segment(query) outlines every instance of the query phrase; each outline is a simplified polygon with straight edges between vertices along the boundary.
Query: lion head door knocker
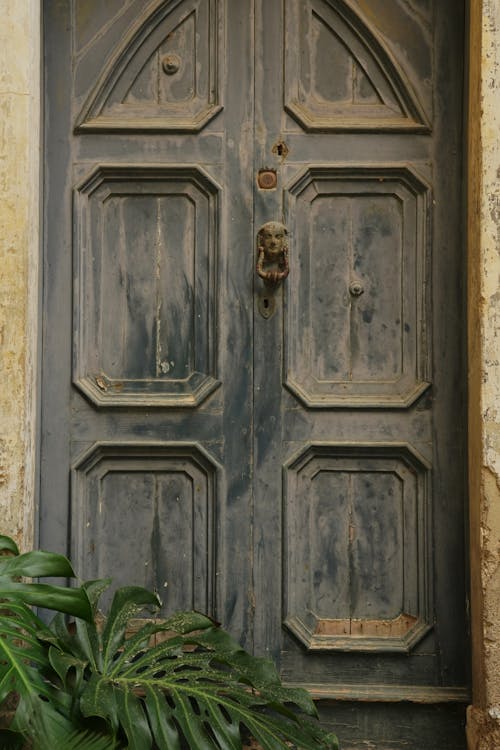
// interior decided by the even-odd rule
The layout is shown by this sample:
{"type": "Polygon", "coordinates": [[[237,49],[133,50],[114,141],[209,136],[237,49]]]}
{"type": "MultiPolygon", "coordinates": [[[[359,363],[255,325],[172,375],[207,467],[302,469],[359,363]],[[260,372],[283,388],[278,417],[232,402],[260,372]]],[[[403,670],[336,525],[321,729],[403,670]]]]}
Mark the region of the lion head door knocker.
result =
{"type": "Polygon", "coordinates": [[[259,309],[264,318],[269,318],[275,311],[275,297],[274,293],[282,281],[287,278],[289,271],[288,242],[288,232],[285,226],[280,222],[270,221],[261,226],[257,235],[257,256],[256,271],[258,275],[264,282],[264,287],[259,296],[259,309]]]}

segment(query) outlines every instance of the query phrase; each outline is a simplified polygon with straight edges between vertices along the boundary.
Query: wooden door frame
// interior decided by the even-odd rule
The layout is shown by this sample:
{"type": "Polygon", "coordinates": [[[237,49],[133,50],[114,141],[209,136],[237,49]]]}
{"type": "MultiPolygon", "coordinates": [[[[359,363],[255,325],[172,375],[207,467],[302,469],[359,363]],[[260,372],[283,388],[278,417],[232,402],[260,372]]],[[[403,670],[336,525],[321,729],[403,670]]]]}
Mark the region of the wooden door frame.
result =
{"type": "MultiPolygon", "coordinates": [[[[498,746],[500,733],[500,619],[497,615],[500,578],[497,538],[500,534],[500,489],[499,450],[491,440],[500,427],[500,369],[493,355],[498,344],[495,334],[500,323],[500,301],[495,301],[492,280],[500,266],[497,247],[500,234],[500,189],[496,173],[500,158],[500,138],[497,134],[500,111],[500,29],[498,5],[491,0],[469,0],[469,9],[467,171],[468,215],[468,303],[470,560],[473,705],[469,708],[468,727],[469,746],[473,750],[498,746]]],[[[6,124],[0,139],[1,151],[8,155],[4,164],[6,179],[2,189],[1,217],[4,229],[0,247],[5,305],[0,312],[3,339],[8,355],[0,362],[0,377],[6,395],[3,400],[3,450],[0,456],[0,506],[5,520],[4,533],[13,533],[26,549],[36,542],[36,457],[37,447],[36,416],[39,410],[39,379],[36,364],[39,359],[41,332],[38,296],[41,281],[39,267],[41,227],[39,178],[41,125],[41,0],[13,4],[8,0],[0,0],[0,6],[9,31],[0,50],[0,69],[6,84],[0,88],[0,97],[6,124]]]]}

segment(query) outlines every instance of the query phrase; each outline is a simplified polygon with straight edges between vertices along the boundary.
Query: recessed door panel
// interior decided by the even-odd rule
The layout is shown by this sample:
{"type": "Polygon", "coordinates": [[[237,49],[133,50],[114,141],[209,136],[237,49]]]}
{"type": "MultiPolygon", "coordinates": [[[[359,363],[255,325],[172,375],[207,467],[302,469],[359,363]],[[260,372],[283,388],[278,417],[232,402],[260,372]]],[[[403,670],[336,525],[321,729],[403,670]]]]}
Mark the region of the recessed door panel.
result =
{"type": "Polygon", "coordinates": [[[285,4],[285,31],[287,42],[284,48],[285,86],[286,90],[285,107],[306,131],[401,130],[424,131],[428,128],[426,116],[417,97],[404,73],[375,34],[371,35],[348,3],[343,0],[291,0],[285,4]]]}
{"type": "Polygon", "coordinates": [[[218,254],[218,189],[204,174],[192,168],[124,167],[99,167],[75,192],[75,220],[74,249],[76,273],[74,319],[75,343],[75,383],[96,405],[133,406],[195,406],[216,388],[216,323],[215,272],[218,254]]]}
{"type": "MultiPolygon", "coordinates": [[[[219,38],[221,19],[219,0],[183,0],[171,3],[161,2],[136,14],[136,22],[119,42],[83,107],[77,119],[77,131],[199,131],[221,110],[219,50],[219,38]]],[[[85,49],[76,74],[84,75],[85,53],[85,49]]],[[[78,27],[85,26],[86,17],[81,18],[77,15],[75,20],[78,27]]],[[[99,43],[97,36],[87,42],[88,47],[99,43]]]]}
{"type": "Polygon", "coordinates": [[[218,466],[197,446],[145,443],[132,445],[126,444],[97,444],[79,458],[73,469],[73,541],[72,556],[85,578],[101,578],[113,574],[113,586],[140,585],[158,592],[164,603],[162,614],[191,609],[215,614],[215,590],[217,507],[216,483],[218,466]]]}
{"type": "Polygon", "coordinates": [[[290,282],[286,339],[288,352],[287,382],[291,390],[308,406],[329,408],[334,406],[387,407],[408,406],[427,389],[429,299],[427,293],[430,277],[428,254],[429,191],[426,184],[409,168],[364,168],[353,167],[311,167],[288,187],[287,208],[288,222],[293,233],[296,270],[290,282]]]}
{"type": "Polygon", "coordinates": [[[372,446],[314,444],[306,448],[287,465],[284,513],[284,565],[286,572],[284,587],[286,626],[309,650],[367,651],[408,652],[432,627],[430,616],[432,609],[430,578],[432,567],[432,551],[429,539],[428,465],[405,446],[384,445],[372,446]]]}

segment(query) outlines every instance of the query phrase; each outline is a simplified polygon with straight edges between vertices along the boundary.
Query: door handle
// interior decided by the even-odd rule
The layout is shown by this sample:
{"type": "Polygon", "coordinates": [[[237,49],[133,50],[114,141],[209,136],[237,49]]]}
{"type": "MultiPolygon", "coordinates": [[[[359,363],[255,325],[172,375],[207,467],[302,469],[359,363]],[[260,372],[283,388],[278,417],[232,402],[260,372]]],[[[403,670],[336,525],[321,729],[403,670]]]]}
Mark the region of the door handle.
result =
{"type": "Polygon", "coordinates": [[[283,223],[271,221],[262,225],[259,230],[257,236],[257,256],[256,271],[259,277],[263,279],[266,286],[274,288],[289,275],[288,238],[288,231],[283,223]]]}

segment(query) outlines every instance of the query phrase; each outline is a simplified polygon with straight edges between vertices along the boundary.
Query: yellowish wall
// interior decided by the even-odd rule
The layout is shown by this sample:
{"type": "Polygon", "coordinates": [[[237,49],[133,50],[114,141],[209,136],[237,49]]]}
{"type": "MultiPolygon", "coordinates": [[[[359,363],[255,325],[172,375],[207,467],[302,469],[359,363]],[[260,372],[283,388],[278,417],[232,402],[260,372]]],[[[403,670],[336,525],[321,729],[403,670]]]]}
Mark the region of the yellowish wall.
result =
{"type": "Polygon", "coordinates": [[[40,86],[40,0],[0,0],[0,353],[0,533],[8,533],[24,544],[29,545],[33,535],[34,459],[35,349],[36,335],[39,241],[39,188],[40,86]]]}
{"type": "Polygon", "coordinates": [[[500,0],[472,0],[470,32],[469,193],[469,430],[472,643],[473,647],[473,707],[469,708],[468,735],[470,750],[498,750],[500,746],[500,0]]]}

